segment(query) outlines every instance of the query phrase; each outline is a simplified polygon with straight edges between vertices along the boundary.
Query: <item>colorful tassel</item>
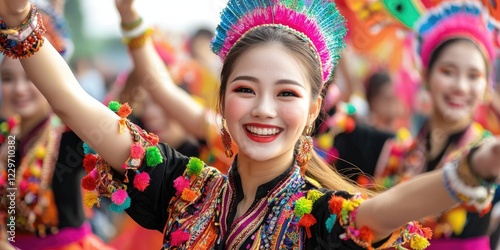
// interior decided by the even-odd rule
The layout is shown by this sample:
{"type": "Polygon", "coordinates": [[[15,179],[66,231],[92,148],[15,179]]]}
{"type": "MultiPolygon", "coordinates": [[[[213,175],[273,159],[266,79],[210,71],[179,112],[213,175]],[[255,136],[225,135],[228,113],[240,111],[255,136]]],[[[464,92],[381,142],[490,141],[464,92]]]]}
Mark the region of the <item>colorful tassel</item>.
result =
{"type": "Polygon", "coordinates": [[[162,162],[162,156],[159,150],[156,146],[152,146],[152,147],[147,148],[146,155],[146,162],[147,166],[151,167],[155,167],[157,165],[162,162]]]}
{"type": "Polygon", "coordinates": [[[313,202],[303,197],[300,197],[295,203],[294,213],[298,216],[304,216],[304,214],[307,214],[311,212],[312,210],[313,202]]]}
{"type": "Polygon", "coordinates": [[[181,229],[179,229],[171,233],[171,246],[175,247],[179,247],[185,242],[189,240],[190,236],[191,235],[187,232],[181,229]]]}
{"type": "Polygon", "coordinates": [[[89,192],[85,192],[83,200],[83,202],[86,207],[91,208],[96,204],[98,203],[98,197],[97,193],[90,191],[89,192]]]}
{"type": "Polygon", "coordinates": [[[113,203],[109,206],[109,208],[111,211],[119,213],[124,211],[130,207],[131,201],[130,197],[127,197],[124,202],[120,205],[113,203]]]}
{"type": "Polygon", "coordinates": [[[115,203],[117,205],[122,205],[129,196],[125,190],[118,190],[114,192],[113,193],[111,199],[113,203],[115,203]]]}
{"type": "Polygon", "coordinates": [[[204,163],[200,159],[195,157],[191,157],[187,165],[187,173],[190,175],[200,175],[204,166],[204,163]]]}
{"type": "Polygon", "coordinates": [[[96,155],[92,154],[86,154],[83,160],[83,166],[88,174],[90,172],[95,168],[97,162],[97,158],[96,155]]]}
{"type": "Polygon", "coordinates": [[[138,173],[138,171],[134,178],[133,184],[135,188],[142,192],[143,191],[149,186],[150,182],[150,177],[148,173],[146,172],[138,173]]]}
{"type": "Polygon", "coordinates": [[[188,180],[183,176],[179,176],[179,177],[175,179],[173,183],[174,183],[174,187],[176,190],[176,194],[174,195],[179,196],[182,192],[183,190],[190,187],[190,181],[188,180]]]}
{"type": "Polygon", "coordinates": [[[312,226],[317,222],[313,215],[309,214],[305,214],[300,220],[299,222],[299,226],[303,226],[306,230],[306,232],[307,238],[311,238],[312,236],[310,228],[312,226]]]}
{"type": "Polygon", "coordinates": [[[328,233],[332,233],[331,232],[335,224],[337,218],[337,214],[331,214],[329,218],[327,219],[325,223],[326,224],[326,228],[328,232],[328,233]]]}
{"type": "Polygon", "coordinates": [[[94,179],[90,174],[81,179],[81,186],[85,189],[90,191],[91,190],[95,190],[97,186],[96,181],[95,177],[94,179]]]}

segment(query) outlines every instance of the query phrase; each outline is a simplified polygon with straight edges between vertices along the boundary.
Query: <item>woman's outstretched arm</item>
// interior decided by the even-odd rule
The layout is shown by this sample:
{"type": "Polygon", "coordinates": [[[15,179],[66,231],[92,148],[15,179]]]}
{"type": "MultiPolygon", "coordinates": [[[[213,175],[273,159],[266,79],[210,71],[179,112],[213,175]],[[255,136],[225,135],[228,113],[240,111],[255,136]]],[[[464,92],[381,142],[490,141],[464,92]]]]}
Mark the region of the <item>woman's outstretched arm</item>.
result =
{"type": "MultiPolygon", "coordinates": [[[[373,230],[376,241],[384,238],[406,222],[420,219],[426,216],[432,215],[436,215],[459,203],[455,201],[447,190],[443,176],[443,170],[436,170],[431,172],[420,175],[411,180],[398,185],[382,193],[371,199],[367,200],[360,205],[357,214],[356,223],[357,227],[367,226],[373,230]]],[[[459,178],[467,184],[471,186],[478,186],[478,183],[468,183],[475,179],[470,169],[474,171],[477,176],[486,177],[481,179],[492,179],[491,177],[498,178],[500,171],[500,139],[487,141],[472,155],[471,166],[468,166],[466,156],[461,160],[457,169],[459,178]]]]}
{"type": "MultiPolygon", "coordinates": [[[[60,117],[81,139],[85,141],[103,157],[116,170],[122,172],[121,166],[127,159],[132,141],[129,133],[118,134],[118,125],[119,117],[99,102],[91,97],[82,89],[65,61],[47,40],[39,51],[27,58],[20,60],[28,76],[49,102],[53,109],[60,117]]],[[[30,13],[31,6],[29,0],[0,0],[0,16],[8,27],[19,27],[30,13]]]]}
{"type": "MultiPolygon", "coordinates": [[[[206,123],[205,108],[194,100],[189,94],[175,84],[170,75],[164,63],[156,51],[151,39],[147,39],[144,45],[138,48],[130,49],[130,54],[134,63],[134,71],[142,86],[148,91],[151,96],[162,108],[168,115],[180,123],[186,131],[200,139],[206,139],[206,123]]],[[[130,24],[139,20],[140,16],[133,6],[133,0],[115,0],[118,11],[120,13],[122,24],[130,24]]]]}

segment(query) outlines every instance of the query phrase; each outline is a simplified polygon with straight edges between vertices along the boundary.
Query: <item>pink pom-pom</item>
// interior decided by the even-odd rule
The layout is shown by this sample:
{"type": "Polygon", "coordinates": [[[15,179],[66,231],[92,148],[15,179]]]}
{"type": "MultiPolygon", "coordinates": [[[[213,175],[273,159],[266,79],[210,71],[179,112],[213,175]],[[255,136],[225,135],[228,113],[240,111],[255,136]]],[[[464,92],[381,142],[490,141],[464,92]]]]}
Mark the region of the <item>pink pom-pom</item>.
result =
{"type": "Polygon", "coordinates": [[[181,246],[184,242],[188,241],[190,237],[189,233],[186,232],[181,229],[177,230],[172,233],[171,234],[171,246],[176,247],[177,247],[181,246]]]}
{"type": "Polygon", "coordinates": [[[183,176],[180,176],[174,180],[174,187],[176,190],[176,196],[179,196],[185,188],[189,188],[190,186],[190,181],[188,180],[183,176]]]}
{"type": "Polygon", "coordinates": [[[127,170],[128,166],[125,162],[124,164],[122,164],[121,168],[125,170],[126,168],[127,170]]]}
{"type": "Polygon", "coordinates": [[[150,177],[148,173],[144,172],[140,173],[135,175],[133,183],[134,187],[140,191],[144,191],[149,185],[150,181],[150,177]]]}
{"type": "Polygon", "coordinates": [[[144,154],[145,151],[143,147],[138,143],[134,143],[131,147],[130,152],[130,156],[133,158],[142,158],[144,154]]]}
{"type": "Polygon", "coordinates": [[[111,198],[112,202],[116,204],[117,205],[122,205],[127,198],[128,196],[127,192],[124,190],[118,190],[113,193],[111,198]]]}
{"type": "Polygon", "coordinates": [[[97,170],[94,168],[89,174],[92,178],[96,180],[99,179],[98,176],[99,178],[97,170]]]}

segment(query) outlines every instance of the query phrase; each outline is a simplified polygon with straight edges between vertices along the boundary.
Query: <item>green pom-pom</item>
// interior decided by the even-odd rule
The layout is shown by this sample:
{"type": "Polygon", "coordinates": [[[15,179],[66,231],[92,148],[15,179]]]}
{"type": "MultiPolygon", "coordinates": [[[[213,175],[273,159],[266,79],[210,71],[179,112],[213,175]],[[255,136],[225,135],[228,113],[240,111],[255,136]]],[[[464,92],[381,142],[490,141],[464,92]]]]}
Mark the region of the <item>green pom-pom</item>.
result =
{"type": "Polygon", "coordinates": [[[190,175],[197,175],[201,174],[202,170],[204,166],[204,162],[198,158],[194,157],[191,157],[187,165],[187,173],[190,175]]]}
{"type": "Polygon", "coordinates": [[[295,206],[294,211],[296,215],[302,217],[304,214],[309,213],[312,211],[313,202],[303,197],[301,197],[295,202],[295,206]]]}
{"type": "Polygon", "coordinates": [[[482,137],[484,138],[488,138],[493,137],[493,135],[490,131],[486,130],[484,130],[483,133],[482,137]]]}
{"type": "Polygon", "coordinates": [[[121,104],[120,103],[115,101],[111,101],[108,105],[108,108],[114,112],[118,112],[118,111],[121,106],[121,104]]]}
{"type": "Polygon", "coordinates": [[[355,109],[354,105],[350,104],[346,104],[346,113],[349,115],[354,115],[356,111],[356,107],[355,109]]]}
{"type": "Polygon", "coordinates": [[[313,203],[321,197],[323,196],[323,193],[317,190],[312,190],[308,191],[307,195],[307,199],[311,200],[313,203]]]}
{"type": "Polygon", "coordinates": [[[147,148],[146,155],[146,162],[147,166],[152,167],[154,167],[163,161],[162,156],[158,148],[154,146],[147,148]]]}
{"type": "Polygon", "coordinates": [[[83,143],[83,146],[84,154],[96,154],[96,153],[87,143],[83,143]]]}
{"type": "Polygon", "coordinates": [[[130,207],[131,203],[131,201],[130,197],[127,197],[123,203],[122,205],[118,205],[114,203],[111,203],[111,205],[109,207],[110,210],[114,212],[120,213],[123,212],[130,207]]]}

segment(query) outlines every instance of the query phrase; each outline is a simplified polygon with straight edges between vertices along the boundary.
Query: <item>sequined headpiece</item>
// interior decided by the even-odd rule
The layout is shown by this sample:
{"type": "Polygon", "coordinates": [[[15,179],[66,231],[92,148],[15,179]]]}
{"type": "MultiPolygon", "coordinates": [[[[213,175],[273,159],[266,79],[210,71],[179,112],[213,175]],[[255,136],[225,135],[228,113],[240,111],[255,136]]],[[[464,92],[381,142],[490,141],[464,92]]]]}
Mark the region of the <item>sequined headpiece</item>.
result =
{"type": "Polygon", "coordinates": [[[435,49],[441,44],[448,40],[456,38],[465,38],[473,41],[481,50],[483,54],[487,58],[489,62],[493,62],[495,57],[494,38],[494,24],[481,4],[476,2],[445,2],[427,11],[425,15],[420,18],[415,24],[415,29],[420,36],[419,52],[421,57],[423,66],[427,69],[430,58],[435,49]]]}
{"type": "Polygon", "coordinates": [[[311,47],[316,53],[321,64],[323,75],[323,83],[330,79],[334,67],[340,57],[341,51],[345,45],[343,39],[346,33],[344,19],[336,7],[333,0],[229,0],[228,5],[221,11],[221,21],[216,30],[216,34],[212,44],[212,51],[224,60],[231,49],[239,40],[249,32],[254,29],[268,26],[283,29],[308,42],[311,47]]]}

